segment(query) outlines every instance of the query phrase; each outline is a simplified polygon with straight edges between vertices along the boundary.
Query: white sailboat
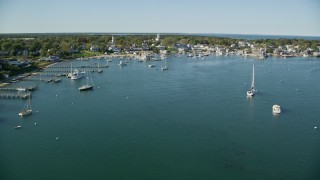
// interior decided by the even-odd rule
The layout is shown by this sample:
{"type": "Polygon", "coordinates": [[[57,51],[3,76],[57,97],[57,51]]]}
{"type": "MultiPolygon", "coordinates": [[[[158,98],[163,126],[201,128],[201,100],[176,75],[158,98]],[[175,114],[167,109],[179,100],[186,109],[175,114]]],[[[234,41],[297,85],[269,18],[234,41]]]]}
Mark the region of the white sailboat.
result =
{"type": "Polygon", "coordinates": [[[250,97],[254,96],[255,92],[255,77],[254,79],[255,75],[254,70],[254,65],[253,63],[253,68],[252,81],[250,89],[247,91],[247,96],[251,96],[250,97]]]}
{"type": "Polygon", "coordinates": [[[24,116],[28,115],[32,113],[31,103],[30,94],[29,96],[24,107],[20,113],[19,112],[19,116],[24,116]]]}
{"type": "Polygon", "coordinates": [[[87,74],[86,79],[86,84],[85,84],[80,87],[79,88],[80,91],[83,91],[92,90],[94,86],[91,76],[90,72],[85,73],[87,74]]]}
{"type": "Polygon", "coordinates": [[[167,63],[166,59],[165,61],[165,65],[161,67],[162,72],[163,71],[168,70],[167,63]]]}
{"type": "Polygon", "coordinates": [[[104,70],[100,69],[100,59],[98,62],[98,68],[97,72],[100,73],[104,72],[102,71],[104,70]]]}
{"type": "Polygon", "coordinates": [[[121,66],[126,66],[127,64],[122,61],[120,61],[118,65],[121,66]]]}
{"type": "Polygon", "coordinates": [[[70,78],[71,78],[73,71],[72,67],[72,63],[71,61],[71,66],[70,73],[68,73],[67,77],[70,78]]]}

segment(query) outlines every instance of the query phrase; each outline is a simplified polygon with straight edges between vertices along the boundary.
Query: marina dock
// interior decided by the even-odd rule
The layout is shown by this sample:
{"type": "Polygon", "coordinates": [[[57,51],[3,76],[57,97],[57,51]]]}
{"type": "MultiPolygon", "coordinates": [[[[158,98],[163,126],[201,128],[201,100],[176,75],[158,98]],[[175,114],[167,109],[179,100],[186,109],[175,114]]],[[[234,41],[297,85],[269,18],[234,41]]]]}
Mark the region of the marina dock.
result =
{"type": "Polygon", "coordinates": [[[108,68],[108,65],[100,65],[102,66],[97,67],[99,66],[71,66],[73,67],[69,66],[49,66],[45,69],[56,69],[65,68],[72,69],[70,68],[74,69],[89,68],[94,68],[92,69],[96,68],[94,69],[103,68],[108,68]]]}
{"type": "Polygon", "coordinates": [[[0,98],[13,99],[26,99],[31,96],[31,93],[27,93],[19,94],[6,93],[2,94],[0,92],[0,98]]]}
{"type": "Polygon", "coordinates": [[[21,79],[21,81],[34,81],[47,82],[45,83],[52,82],[59,82],[62,80],[60,79],[52,78],[54,79],[50,78],[51,79],[45,78],[23,78],[25,79],[21,79]]]}
{"type": "Polygon", "coordinates": [[[0,91],[33,91],[37,89],[37,87],[35,86],[30,86],[28,87],[24,87],[10,88],[0,88],[0,91]]]}

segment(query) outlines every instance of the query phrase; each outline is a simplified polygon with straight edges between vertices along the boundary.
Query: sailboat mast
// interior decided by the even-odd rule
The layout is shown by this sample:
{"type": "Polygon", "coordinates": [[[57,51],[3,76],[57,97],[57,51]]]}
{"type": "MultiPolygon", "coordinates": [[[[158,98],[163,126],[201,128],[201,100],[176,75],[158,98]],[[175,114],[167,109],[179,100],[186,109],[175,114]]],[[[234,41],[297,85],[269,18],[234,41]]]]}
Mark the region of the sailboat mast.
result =
{"type": "Polygon", "coordinates": [[[253,90],[255,86],[254,82],[255,84],[255,76],[254,65],[253,63],[253,68],[252,81],[251,87],[253,90]]]}
{"type": "Polygon", "coordinates": [[[32,109],[31,106],[31,97],[30,96],[32,95],[29,95],[28,100],[28,109],[32,109]]]}

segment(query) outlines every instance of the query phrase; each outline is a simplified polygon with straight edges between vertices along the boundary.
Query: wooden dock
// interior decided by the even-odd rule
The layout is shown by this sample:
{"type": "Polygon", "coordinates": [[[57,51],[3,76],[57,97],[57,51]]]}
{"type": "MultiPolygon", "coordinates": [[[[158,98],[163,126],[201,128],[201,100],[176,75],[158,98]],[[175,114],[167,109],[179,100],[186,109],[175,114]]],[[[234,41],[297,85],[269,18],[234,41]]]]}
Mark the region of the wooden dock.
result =
{"type": "Polygon", "coordinates": [[[0,91],[33,91],[37,89],[37,87],[35,86],[30,86],[28,87],[23,87],[9,88],[0,88],[0,91]]]}
{"type": "Polygon", "coordinates": [[[16,94],[8,93],[3,93],[5,94],[0,93],[0,98],[11,99],[26,99],[31,96],[31,93],[27,93],[19,94],[20,93],[16,94]]]}
{"type": "MultiPolygon", "coordinates": [[[[48,69],[44,71],[42,72],[44,73],[70,73],[70,70],[62,69],[48,69]]],[[[85,69],[82,71],[89,72],[96,72],[99,70],[95,69],[85,69]]]]}
{"type": "MultiPolygon", "coordinates": [[[[69,66],[48,66],[50,67],[46,67],[46,69],[61,69],[65,68],[72,69],[70,68],[75,69],[80,69],[87,68],[98,69],[98,67],[99,66],[71,66],[73,67],[69,66]]],[[[108,68],[108,65],[102,65],[100,66],[99,67],[100,68],[108,68]]]]}
{"type": "Polygon", "coordinates": [[[34,81],[47,82],[51,82],[55,80],[55,79],[41,78],[23,78],[25,79],[21,79],[21,81],[34,81]]]}

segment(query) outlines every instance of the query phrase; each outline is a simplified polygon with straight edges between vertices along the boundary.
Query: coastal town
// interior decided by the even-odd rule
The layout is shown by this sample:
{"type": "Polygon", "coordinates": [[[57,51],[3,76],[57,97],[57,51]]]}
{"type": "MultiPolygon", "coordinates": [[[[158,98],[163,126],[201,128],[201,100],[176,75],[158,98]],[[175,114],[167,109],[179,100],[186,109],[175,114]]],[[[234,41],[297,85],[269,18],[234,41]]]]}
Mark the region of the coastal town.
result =
{"type": "Polygon", "coordinates": [[[136,179],[140,180],[151,179],[215,179],[320,180],[320,93],[320,23],[319,18],[320,0],[255,1],[251,0],[242,1],[236,0],[220,1],[210,0],[162,1],[128,0],[110,1],[94,0],[90,1],[42,0],[2,0],[0,7],[0,180],[41,180],[136,179]]]}
{"type": "Polygon", "coordinates": [[[313,41],[292,39],[252,40],[194,36],[157,34],[151,35],[108,35],[86,36],[77,34],[72,36],[64,35],[21,37],[22,36],[12,37],[8,35],[0,37],[0,81],[12,80],[11,76],[13,76],[43,68],[51,64],[59,61],[72,59],[85,60],[94,57],[98,58],[121,57],[125,57],[142,61],[163,60],[169,55],[185,55],[191,58],[204,58],[209,55],[226,56],[237,56],[250,57],[258,59],[265,59],[269,56],[275,56],[284,58],[295,57],[320,57],[320,41],[314,40],[313,41]]]}

